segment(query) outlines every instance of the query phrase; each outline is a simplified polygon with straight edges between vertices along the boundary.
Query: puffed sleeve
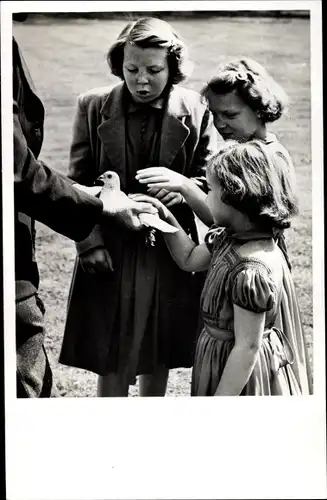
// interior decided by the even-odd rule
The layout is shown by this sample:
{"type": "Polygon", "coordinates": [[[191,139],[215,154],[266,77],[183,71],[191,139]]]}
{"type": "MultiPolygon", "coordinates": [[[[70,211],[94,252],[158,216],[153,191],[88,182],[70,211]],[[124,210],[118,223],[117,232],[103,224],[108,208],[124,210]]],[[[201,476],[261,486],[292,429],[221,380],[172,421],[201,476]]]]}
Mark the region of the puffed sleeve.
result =
{"type": "Polygon", "coordinates": [[[233,274],[232,297],[233,303],[244,309],[259,313],[271,310],[276,305],[278,293],[276,285],[267,269],[264,265],[254,264],[249,264],[244,266],[241,269],[237,268],[233,274]]]}
{"type": "Polygon", "coordinates": [[[226,235],[226,229],[227,228],[214,225],[212,225],[205,236],[204,241],[210,253],[212,253],[219,243],[220,243],[225,239],[226,235]]]}

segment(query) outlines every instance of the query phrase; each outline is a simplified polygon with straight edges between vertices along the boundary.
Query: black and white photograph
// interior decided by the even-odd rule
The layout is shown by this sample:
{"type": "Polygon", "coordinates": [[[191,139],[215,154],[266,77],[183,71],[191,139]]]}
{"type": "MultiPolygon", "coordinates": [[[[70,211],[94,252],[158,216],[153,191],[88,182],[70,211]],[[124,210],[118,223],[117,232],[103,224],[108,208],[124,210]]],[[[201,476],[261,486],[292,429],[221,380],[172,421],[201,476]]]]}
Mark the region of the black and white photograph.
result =
{"type": "Polygon", "coordinates": [[[7,495],[11,500],[212,498],[326,498],[324,263],[322,96],[322,14],[320,1],[279,1],[144,2],[3,2],[1,8],[2,143],[5,393],[7,495]],[[280,396],[284,398],[240,398],[236,396],[280,396]],[[31,476],[36,464],[40,478],[31,476]]]}

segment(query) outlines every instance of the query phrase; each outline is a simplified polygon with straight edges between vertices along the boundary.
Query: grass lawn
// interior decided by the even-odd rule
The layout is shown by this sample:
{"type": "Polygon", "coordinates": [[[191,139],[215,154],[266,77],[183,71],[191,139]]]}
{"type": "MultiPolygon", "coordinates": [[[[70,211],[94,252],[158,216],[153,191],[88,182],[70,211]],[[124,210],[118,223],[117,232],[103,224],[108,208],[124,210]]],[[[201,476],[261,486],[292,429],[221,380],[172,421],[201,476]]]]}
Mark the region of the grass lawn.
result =
{"type": "MultiPolygon", "coordinates": [[[[168,19],[181,34],[187,42],[194,65],[193,75],[185,85],[198,91],[211,75],[217,63],[233,56],[245,55],[260,61],[282,85],[290,97],[289,113],[271,127],[292,155],[295,164],[300,202],[300,214],[286,236],[308,344],[312,353],[312,332],[313,328],[312,297],[311,167],[310,106],[310,28],[309,19],[232,18],[211,17],[207,19],[168,19]]],[[[77,96],[88,89],[109,84],[119,80],[110,74],[106,61],[106,51],[127,22],[123,20],[46,20],[42,19],[14,25],[14,33],[21,48],[46,109],[45,136],[41,159],[57,170],[66,173],[74,112],[77,96]]],[[[46,320],[47,329],[46,346],[51,355],[54,375],[62,394],[68,396],[96,396],[96,375],[85,371],[60,365],[57,361],[63,335],[66,305],[75,252],[74,243],[39,223],[36,245],[41,278],[40,293],[47,307],[46,320]]],[[[168,396],[189,395],[190,385],[190,370],[179,369],[171,371],[168,390],[168,396]]],[[[131,396],[137,395],[137,385],[130,388],[131,396]]]]}

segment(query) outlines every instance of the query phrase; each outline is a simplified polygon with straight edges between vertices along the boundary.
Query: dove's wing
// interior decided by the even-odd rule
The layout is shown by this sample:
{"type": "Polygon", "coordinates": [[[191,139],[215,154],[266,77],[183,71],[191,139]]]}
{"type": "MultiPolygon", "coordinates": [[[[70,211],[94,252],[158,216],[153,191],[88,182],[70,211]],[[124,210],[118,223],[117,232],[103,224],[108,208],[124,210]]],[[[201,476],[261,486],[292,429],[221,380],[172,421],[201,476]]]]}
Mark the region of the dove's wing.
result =
{"type": "Polygon", "coordinates": [[[102,187],[100,186],[86,186],[75,183],[72,186],[90,195],[92,195],[96,197],[100,194],[102,187]]]}
{"type": "Polygon", "coordinates": [[[160,219],[158,215],[156,215],[148,213],[142,213],[138,215],[140,220],[145,226],[152,227],[166,233],[174,233],[178,231],[178,228],[175,227],[160,219]]]}

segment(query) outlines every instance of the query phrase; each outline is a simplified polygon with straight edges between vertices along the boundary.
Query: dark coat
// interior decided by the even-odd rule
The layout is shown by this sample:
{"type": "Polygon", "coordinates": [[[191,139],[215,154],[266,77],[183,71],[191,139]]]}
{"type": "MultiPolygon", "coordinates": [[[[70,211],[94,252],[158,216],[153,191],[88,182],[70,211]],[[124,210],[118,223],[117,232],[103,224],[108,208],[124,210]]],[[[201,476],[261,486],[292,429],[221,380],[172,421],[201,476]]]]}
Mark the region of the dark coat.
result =
{"type": "Polygon", "coordinates": [[[13,92],[14,102],[13,107],[14,129],[14,193],[15,215],[15,263],[16,285],[16,299],[21,300],[34,294],[38,288],[39,280],[38,271],[34,253],[34,239],[35,235],[34,218],[56,231],[76,241],[83,239],[90,233],[95,224],[99,220],[102,209],[102,202],[72,187],[72,181],[53,171],[37,159],[42,146],[43,136],[44,106],[36,94],[15,39],[13,39],[13,92]]]}
{"type": "MultiPolygon", "coordinates": [[[[117,369],[117,358],[128,352],[130,339],[122,341],[124,334],[122,324],[122,280],[134,279],[133,270],[130,275],[122,264],[122,254],[136,252],[142,235],[130,234],[120,229],[97,227],[86,240],[77,245],[78,254],[100,245],[105,245],[109,250],[114,263],[114,273],[91,275],[83,272],[77,259],[71,286],[64,339],[59,362],[90,370],[103,375],[117,369]]],[[[149,258],[149,262],[140,264],[142,271],[138,270],[138,287],[142,288],[145,296],[151,281],[148,272],[152,265],[158,266],[157,282],[153,293],[159,294],[157,302],[160,310],[156,313],[160,319],[152,328],[157,331],[157,344],[149,342],[149,347],[144,349],[140,372],[152,371],[149,360],[159,355],[160,360],[170,368],[181,366],[191,366],[193,357],[195,332],[198,319],[199,299],[203,278],[180,270],[172,259],[160,235],[157,235],[158,241],[155,265],[150,262],[149,252],[145,251],[145,260],[149,258]],[[162,338],[169,339],[162,343],[162,338]]],[[[71,149],[69,175],[78,182],[91,185],[98,176],[107,170],[114,170],[119,174],[122,190],[126,190],[127,173],[125,145],[124,88],[123,82],[113,88],[91,90],[79,98],[71,149]]],[[[199,182],[205,182],[205,166],[209,158],[217,148],[217,133],[213,126],[212,117],[205,102],[197,92],[176,86],[171,90],[163,116],[158,165],[167,167],[199,182]]],[[[186,231],[196,240],[197,232],[194,215],[189,206],[184,203],[173,207],[172,211],[186,231]]],[[[136,290],[136,295],[141,296],[140,290],[136,290]]]]}
{"type": "Polygon", "coordinates": [[[100,218],[102,210],[102,202],[72,187],[72,181],[53,171],[37,159],[42,146],[43,136],[44,106],[36,94],[28,70],[14,38],[13,40],[13,121],[14,143],[14,197],[15,219],[15,273],[16,295],[16,349],[17,397],[48,397],[58,395],[55,384],[53,384],[51,369],[43,343],[44,339],[44,306],[37,294],[39,279],[38,269],[34,254],[35,220],[42,222],[57,232],[77,241],[86,237],[100,218]]]}

